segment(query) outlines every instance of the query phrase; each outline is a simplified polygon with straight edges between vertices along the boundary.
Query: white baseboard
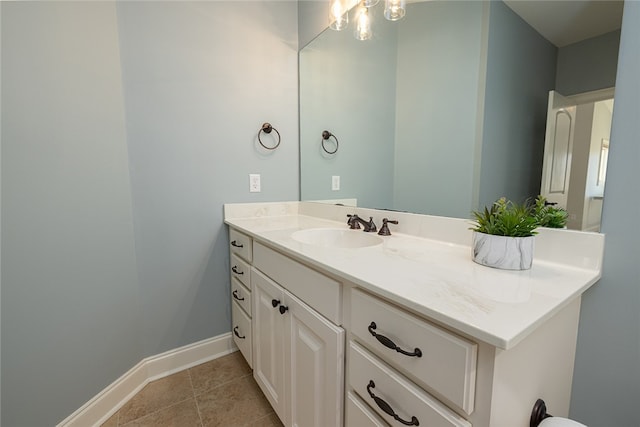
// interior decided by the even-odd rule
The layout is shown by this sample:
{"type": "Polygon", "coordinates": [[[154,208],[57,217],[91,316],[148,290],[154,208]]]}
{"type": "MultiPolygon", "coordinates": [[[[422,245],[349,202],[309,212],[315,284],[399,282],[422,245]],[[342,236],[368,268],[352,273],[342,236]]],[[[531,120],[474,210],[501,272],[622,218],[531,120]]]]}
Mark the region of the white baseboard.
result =
{"type": "Polygon", "coordinates": [[[226,333],[221,335],[204,340],[157,355],[145,358],[126,373],[99,393],[84,405],[60,423],[55,427],[76,427],[99,426],[107,420],[149,382],[231,353],[238,350],[233,341],[231,333],[226,333]]]}

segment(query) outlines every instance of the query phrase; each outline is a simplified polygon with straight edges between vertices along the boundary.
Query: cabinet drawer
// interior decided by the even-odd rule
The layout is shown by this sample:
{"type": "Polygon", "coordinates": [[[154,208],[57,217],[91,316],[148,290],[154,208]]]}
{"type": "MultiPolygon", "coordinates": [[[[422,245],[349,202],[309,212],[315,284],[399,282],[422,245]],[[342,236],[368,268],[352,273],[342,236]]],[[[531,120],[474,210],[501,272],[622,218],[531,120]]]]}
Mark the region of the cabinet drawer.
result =
{"type": "Polygon", "coordinates": [[[252,262],[252,239],[248,236],[232,228],[231,228],[229,232],[230,249],[232,254],[233,252],[248,262],[252,262]]]}
{"type": "Polygon", "coordinates": [[[233,301],[242,307],[249,317],[251,317],[251,292],[240,282],[233,277],[231,280],[231,289],[232,297],[233,301]]]}
{"type": "Polygon", "coordinates": [[[250,265],[235,254],[232,253],[230,259],[230,266],[231,276],[237,279],[245,285],[249,289],[251,289],[250,278],[250,265]]]}
{"type": "Polygon", "coordinates": [[[243,310],[239,306],[236,302],[232,302],[232,323],[233,327],[232,330],[234,342],[241,352],[251,368],[253,368],[252,357],[252,335],[251,320],[243,310]]]}
{"type": "Polygon", "coordinates": [[[341,284],[336,281],[281,254],[256,242],[254,246],[254,260],[253,265],[275,281],[338,326],[342,323],[341,284]]]}
{"type": "Polygon", "coordinates": [[[362,399],[369,404],[380,417],[392,425],[399,425],[395,419],[381,408],[386,403],[391,411],[404,421],[409,422],[415,417],[414,425],[427,426],[462,427],[471,427],[470,423],[449,409],[401,375],[387,366],[383,362],[352,340],[349,351],[349,384],[362,399]]]}
{"type": "Polygon", "coordinates": [[[348,392],[346,405],[345,424],[346,427],[388,427],[388,424],[379,417],[356,395],[351,392],[348,392]]]}
{"type": "Polygon", "coordinates": [[[424,388],[448,401],[468,414],[472,413],[474,406],[477,353],[477,344],[471,342],[395,307],[379,299],[354,289],[351,298],[351,329],[357,340],[424,388]],[[402,350],[413,354],[417,348],[421,353],[420,357],[405,355],[384,345],[378,340],[387,341],[385,337],[402,350]]]}

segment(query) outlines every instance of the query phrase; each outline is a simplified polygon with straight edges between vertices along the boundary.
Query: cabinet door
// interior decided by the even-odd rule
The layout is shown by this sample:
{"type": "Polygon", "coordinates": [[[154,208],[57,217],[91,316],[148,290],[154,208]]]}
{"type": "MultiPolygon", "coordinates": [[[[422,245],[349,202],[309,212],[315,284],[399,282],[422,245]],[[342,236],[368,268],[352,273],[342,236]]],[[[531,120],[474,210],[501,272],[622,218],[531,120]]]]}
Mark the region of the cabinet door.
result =
{"type": "Polygon", "coordinates": [[[287,364],[290,368],[289,386],[287,396],[291,406],[287,412],[291,415],[290,423],[291,427],[304,426],[322,427],[331,426],[342,427],[343,413],[344,366],[344,330],[328,321],[301,301],[289,293],[285,292],[288,311],[286,318],[286,327],[285,342],[287,364]]]}
{"type": "Polygon", "coordinates": [[[286,410],[285,391],[285,365],[284,350],[285,316],[279,312],[280,304],[284,302],[284,292],[282,288],[252,267],[251,273],[253,313],[252,318],[253,337],[254,377],[257,383],[281,420],[285,421],[286,410]]]}

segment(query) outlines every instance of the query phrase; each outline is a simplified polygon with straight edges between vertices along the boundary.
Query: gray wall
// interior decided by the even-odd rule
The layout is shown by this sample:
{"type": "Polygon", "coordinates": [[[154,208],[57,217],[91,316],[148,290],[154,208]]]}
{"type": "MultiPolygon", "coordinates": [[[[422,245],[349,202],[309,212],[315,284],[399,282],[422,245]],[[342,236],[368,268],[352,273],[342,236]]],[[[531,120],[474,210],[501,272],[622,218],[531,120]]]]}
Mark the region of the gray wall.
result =
{"type": "Polygon", "coordinates": [[[137,263],[142,298],[144,353],[150,355],[228,331],[230,319],[226,230],[222,223],[222,204],[238,201],[296,200],[298,195],[297,52],[297,11],[295,2],[120,2],[118,6],[119,28],[134,210],[137,263]],[[273,153],[257,147],[257,132],[263,122],[270,122],[281,134],[281,145],[273,153]],[[248,193],[248,173],[261,173],[262,193],[248,193]]]}
{"type": "Polygon", "coordinates": [[[615,101],[603,213],[602,230],[606,236],[603,278],[583,296],[571,406],[571,417],[592,427],[635,427],[640,425],[640,413],[637,408],[640,397],[640,291],[637,265],[640,255],[638,242],[640,235],[637,220],[640,215],[640,202],[636,191],[630,190],[629,184],[640,180],[638,165],[640,158],[640,146],[637,139],[640,134],[640,83],[637,77],[640,73],[640,2],[630,1],[625,3],[621,37],[615,101]]]}
{"type": "Polygon", "coordinates": [[[222,203],[244,201],[295,200],[298,194],[297,55],[297,6],[295,2],[178,2],[174,3],[56,2],[2,2],[2,12],[2,352],[2,425],[45,426],[59,422],[145,357],[230,331],[227,234],[222,222],[222,203]],[[257,148],[256,136],[261,123],[269,120],[282,134],[282,146],[272,153],[257,148]],[[248,193],[248,173],[261,173],[263,193],[248,193]]]}
{"type": "Polygon", "coordinates": [[[327,0],[298,0],[298,41],[299,49],[301,49],[309,43],[328,27],[329,22],[327,0]]]}
{"type": "Polygon", "coordinates": [[[555,90],[564,95],[571,95],[615,86],[616,78],[616,71],[618,60],[618,51],[620,36],[620,30],[611,32],[560,48],[558,50],[557,70],[555,90]]]}
{"type": "Polygon", "coordinates": [[[486,92],[485,96],[479,203],[479,207],[490,205],[497,199],[503,196],[519,202],[539,193],[544,145],[548,92],[554,88],[557,49],[539,34],[503,3],[492,1],[490,9],[490,24],[488,50],[486,92]]]}
{"type": "Polygon", "coordinates": [[[479,94],[482,42],[482,2],[429,2],[416,4],[405,17],[398,36],[398,59],[396,113],[396,134],[394,176],[394,209],[456,217],[469,217],[473,195],[474,163],[476,148],[477,101],[479,94]]]}
{"type": "Polygon", "coordinates": [[[139,297],[124,115],[115,4],[111,3],[3,3],[2,8],[2,298],[2,424],[8,426],[42,426],[55,424],[141,360],[139,297]]]}

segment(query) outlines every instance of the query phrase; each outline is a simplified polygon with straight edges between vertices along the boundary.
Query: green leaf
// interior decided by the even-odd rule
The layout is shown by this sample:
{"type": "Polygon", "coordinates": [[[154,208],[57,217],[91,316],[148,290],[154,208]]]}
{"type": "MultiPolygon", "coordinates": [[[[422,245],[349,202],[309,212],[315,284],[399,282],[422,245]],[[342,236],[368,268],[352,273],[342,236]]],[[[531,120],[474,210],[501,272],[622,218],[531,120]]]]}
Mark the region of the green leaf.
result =
{"type": "Polygon", "coordinates": [[[486,207],[481,211],[473,211],[472,214],[475,220],[473,230],[482,233],[496,235],[515,237],[525,237],[537,234],[535,230],[539,225],[535,206],[527,202],[520,204],[515,203],[503,197],[494,202],[490,208],[486,207]]]}

